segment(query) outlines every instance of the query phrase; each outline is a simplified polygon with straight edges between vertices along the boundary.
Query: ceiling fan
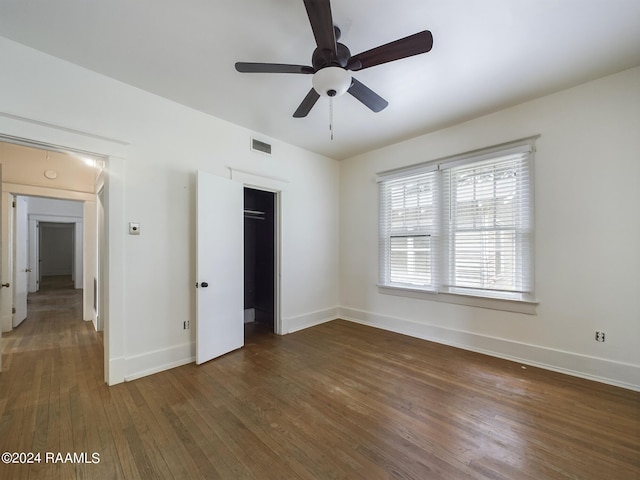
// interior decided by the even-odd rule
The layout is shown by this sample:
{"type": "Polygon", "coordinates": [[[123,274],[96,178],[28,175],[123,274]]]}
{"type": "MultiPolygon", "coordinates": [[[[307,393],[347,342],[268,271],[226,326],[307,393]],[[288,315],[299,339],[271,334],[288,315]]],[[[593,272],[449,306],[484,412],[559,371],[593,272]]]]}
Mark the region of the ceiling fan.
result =
{"type": "Polygon", "coordinates": [[[351,76],[350,71],[356,71],[431,51],[433,40],[431,32],[426,30],[352,56],[349,50],[344,44],[337,42],[340,37],[340,29],[334,26],[331,10],[330,0],[304,0],[308,16],[317,46],[312,55],[312,66],[269,63],[236,62],[235,67],[238,72],[251,73],[288,73],[313,75],[312,83],[313,87],[293,114],[295,118],[306,117],[320,96],[335,97],[346,93],[350,94],[374,112],[382,111],[389,104],[385,99],[351,76]]]}

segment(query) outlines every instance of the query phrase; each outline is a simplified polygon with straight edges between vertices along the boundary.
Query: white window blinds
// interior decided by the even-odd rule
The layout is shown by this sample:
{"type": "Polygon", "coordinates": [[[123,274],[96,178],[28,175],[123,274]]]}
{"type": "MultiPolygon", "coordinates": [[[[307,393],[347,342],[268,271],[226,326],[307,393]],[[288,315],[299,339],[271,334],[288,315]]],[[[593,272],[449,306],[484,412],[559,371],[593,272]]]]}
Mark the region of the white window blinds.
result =
{"type": "Polygon", "coordinates": [[[430,172],[414,174],[380,183],[380,204],[381,282],[390,285],[411,287],[425,289],[433,289],[436,276],[437,255],[438,203],[437,171],[430,172]]]}
{"type": "Polygon", "coordinates": [[[450,168],[443,167],[443,191],[445,199],[446,231],[444,238],[448,274],[445,283],[446,287],[516,293],[529,293],[531,289],[530,281],[531,215],[528,152],[521,152],[478,162],[474,161],[450,168]]]}
{"type": "Polygon", "coordinates": [[[386,286],[517,299],[532,292],[533,281],[532,256],[533,224],[532,180],[531,173],[533,138],[519,142],[386,173],[380,175],[380,284],[386,286]]]}

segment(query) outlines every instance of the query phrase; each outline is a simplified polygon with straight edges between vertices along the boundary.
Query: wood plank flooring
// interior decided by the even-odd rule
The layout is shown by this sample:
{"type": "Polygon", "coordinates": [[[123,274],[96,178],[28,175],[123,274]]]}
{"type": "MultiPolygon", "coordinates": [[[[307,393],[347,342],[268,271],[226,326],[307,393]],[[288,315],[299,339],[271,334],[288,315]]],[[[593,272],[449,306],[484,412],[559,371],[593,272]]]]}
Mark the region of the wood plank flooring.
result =
{"type": "Polygon", "coordinates": [[[67,286],[30,295],[28,320],[2,339],[3,371],[0,375],[0,452],[41,452],[43,463],[30,465],[0,465],[0,479],[310,479],[636,479],[640,478],[640,393],[617,388],[513,363],[347,322],[335,321],[282,337],[269,334],[249,337],[244,348],[201,366],[189,365],[112,387],[103,385],[101,337],[81,317],[81,294],[67,286]],[[45,463],[45,452],[86,454],[88,462],[95,451],[100,463],[45,463]]]}

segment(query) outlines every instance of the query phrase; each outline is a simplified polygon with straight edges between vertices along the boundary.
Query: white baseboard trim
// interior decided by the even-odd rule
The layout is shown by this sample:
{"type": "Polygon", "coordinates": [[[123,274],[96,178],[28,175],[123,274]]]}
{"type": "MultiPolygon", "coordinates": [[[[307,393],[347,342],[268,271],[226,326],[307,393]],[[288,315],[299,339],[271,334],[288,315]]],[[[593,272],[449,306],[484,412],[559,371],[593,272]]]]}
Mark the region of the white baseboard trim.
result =
{"type": "MultiPolygon", "coordinates": [[[[426,324],[346,307],[334,307],[294,317],[283,318],[283,333],[291,333],[327,322],[338,318],[438,343],[553,371],[640,392],[640,366],[599,358],[493,337],[426,324]]],[[[195,361],[195,343],[187,343],[130,357],[114,359],[110,362],[108,384],[111,385],[132,380],[190,363],[195,361]]]]}
{"type": "Polygon", "coordinates": [[[195,360],[195,343],[185,343],[176,346],[146,353],[126,358],[126,372],[124,376],[124,381],[129,381],[166,370],[194,362],[195,360]]]}
{"type": "Polygon", "coordinates": [[[518,342],[411,321],[346,307],[339,307],[338,318],[422,339],[537,367],[620,387],[640,392],[640,366],[629,364],[518,342]]]}
{"type": "Polygon", "coordinates": [[[244,309],[244,323],[251,323],[255,321],[255,316],[256,318],[255,312],[255,308],[244,309]]]}
{"type": "MultiPolygon", "coordinates": [[[[7,333],[12,331],[13,329],[12,322],[13,324],[13,314],[8,314],[2,315],[1,320],[2,328],[1,326],[2,333],[7,333]]],[[[11,306],[9,306],[9,311],[11,310],[11,306]]]]}
{"type": "Polygon", "coordinates": [[[112,386],[124,382],[125,380],[126,359],[123,357],[117,357],[109,360],[108,370],[107,374],[107,378],[105,378],[107,385],[112,386]]]}
{"type": "MultiPolygon", "coordinates": [[[[149,375],[180,366],[195,362],[195,343],[186,343],[176,346],[145,353],[110,362],[109,385],[137,379],[149,375]]],[[[313,312],[295,317],[283,318],[283,333],[291,333],[323,323],[338,318],[338,306],[327,309],[313,312]]]]}
{"type": "Polygon", "coordinates": [[[302,315],[296,317],[282,318],[283,332],[286,334],[291,333],[339,318],[338,313],[339,307],[334,307],[328,309],[312,312],[302,315]]]}

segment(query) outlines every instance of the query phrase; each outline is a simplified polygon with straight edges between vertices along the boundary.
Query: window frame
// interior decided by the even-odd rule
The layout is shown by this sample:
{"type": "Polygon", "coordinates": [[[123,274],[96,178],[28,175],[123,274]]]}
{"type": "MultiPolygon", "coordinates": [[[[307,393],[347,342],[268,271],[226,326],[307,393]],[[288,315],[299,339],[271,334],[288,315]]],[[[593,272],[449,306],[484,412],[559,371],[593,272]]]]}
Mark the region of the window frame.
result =
{"type": "MultiPolygon", "coordinates": [[[[430,168],[413,174],[396,178],[405,181],[399,186],[405,189],[410,188],[414,190],[413,195],[409,195],[405,192],[400,195],[393,192],[398,186],[392,178],[385,184],[379,184],[382,190],[388,191],[388,195],[379,194],[380,208],[380,224],[379,235],[380,251],[390,252],[384,258],[380,257],[380,269],[379,278],[380,282],[393,287],[416,288],[427,291],[435,291],[436,287],[432,281],[438,264],[437,247],[437,238],[434,242],[439,226],[439,219],[432,214],[425,222],[416,221],[419,217],[416,211],[420,209],[421,205],[420,195],[423,187],[432,194],[437,181],[435,168],[430,168]],[[392,280],[393,271],[393,238],[429,238],[429,247],[430,281],[422,284],[392,280]],[[406,208],[403,213],[413,210],[413,215],[408,215],[400,219],[393,216],[394,200],[399,200],[406,204],[408,201],[412,206],[406,208]],[[388,207],[385,202],[389,202],[388,207]]],[[[405,280],[412,276],[407,272],[405,280]]]]}
{"type": "Polygon", "coordinates": [[[539,135],[482,149],[376,174],[379,185],[379,273],[378,289],[380,293],[495,309],[534,314],[537,303],[534,290],[535,281],[534,262],[534,168],[535,142],[539,135]],[[523,165],[524,180],[517,178],[518,192],[524,192],[526,202],[523,210],[517,210],[525,217],[523,231],[526,238],[519,238],[524,243],[518,247],[522,252],[513,256],[521,263],[513,267],[516,271],[522,267],[521,276],[514,281],[521,284],[523,291],[507,291],[478,288],[467,288],[449,284],[452,266],[450,227],[448,218],[451,198],[446,196],[451,193],[445,191],[444,178],[446,174],[466,165],[471,167],[505,157],[525,155],[523,165]],[[436,258],[432,263],[432,276],[435,280],[430,288],[424,288],[417,285],[404,285],[389,281],[388,270],[385,265],[390,255],[385,235],[389,235],[383,219],[386,215],[383,195],[385,185],[392,181],[397,181],[436,171],[438,195],[436,210],[439,221],[437,230],[430,233],[436,258]]]}

